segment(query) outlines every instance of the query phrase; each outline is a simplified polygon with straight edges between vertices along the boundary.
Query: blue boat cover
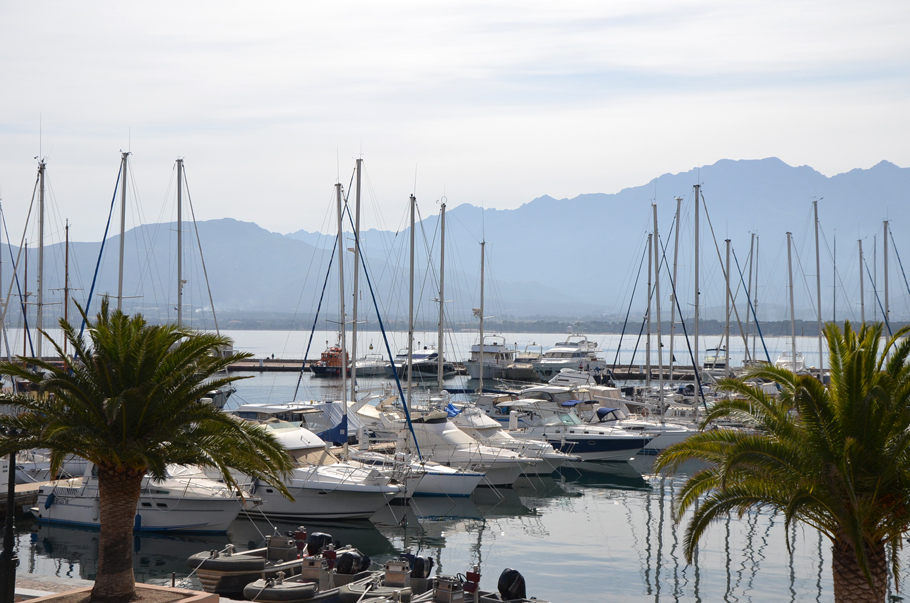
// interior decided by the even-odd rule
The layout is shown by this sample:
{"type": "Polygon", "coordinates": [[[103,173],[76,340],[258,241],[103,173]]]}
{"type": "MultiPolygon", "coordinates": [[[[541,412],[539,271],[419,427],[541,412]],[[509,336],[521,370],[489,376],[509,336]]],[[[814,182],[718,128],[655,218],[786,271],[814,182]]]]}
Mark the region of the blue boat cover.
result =
{"type": "Polygon", "coordinates": [[[347,416],[342,416],[342,418],[338,425],[323,432],[317,434],[321,439],[334,445],[342,445],[348,441],[348,433],[347,416]]]}
{"type": "Polygon", "coordinates": [[[579,404],[583,404],[585,402],[581,400],[569,400],[561,403],[561,406],[568,407],[573,407],[579,404]]]}

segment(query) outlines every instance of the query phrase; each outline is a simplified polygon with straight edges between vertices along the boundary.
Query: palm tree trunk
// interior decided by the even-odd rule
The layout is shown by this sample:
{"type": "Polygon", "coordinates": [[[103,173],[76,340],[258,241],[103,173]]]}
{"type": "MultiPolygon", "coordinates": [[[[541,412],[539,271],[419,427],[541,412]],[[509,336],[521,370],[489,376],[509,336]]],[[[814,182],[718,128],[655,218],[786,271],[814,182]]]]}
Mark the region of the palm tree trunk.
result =
{"type": "Polygon", "coordinates": [[[834,597],[835,603],[882,603],[885,599],[887,576],[887,561],[884,544],[881,540],[873,546],[865,548],[872,580],[871,586],[858,563],[854,547],[843,540],[837,539],[832,546],[832,565],[834,585],[834,597]]]}
{"type": "Polygon", "coordinates": [[[98,569],[96,579],[91,598],[92,602],[107,603],[126,603],[135,596],[135,582],[132,563],[132,540],[134,520],[139,499],[144,472],[113,467],[98,467],[98,474],[100,502],[100,527],[98,569]]]}

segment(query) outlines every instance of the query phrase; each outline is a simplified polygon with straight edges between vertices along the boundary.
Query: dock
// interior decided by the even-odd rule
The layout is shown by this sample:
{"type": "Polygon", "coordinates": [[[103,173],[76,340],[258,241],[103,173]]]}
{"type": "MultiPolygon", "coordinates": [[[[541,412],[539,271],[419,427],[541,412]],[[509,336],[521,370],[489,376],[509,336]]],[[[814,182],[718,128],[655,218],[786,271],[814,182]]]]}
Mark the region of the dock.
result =
{"type": "MultiPolygon", "coordinates": [[[[38,494],[39,488],[47,482],[18,484],[15,487],[15,493],[14,502],[17,514],[21,514],[37,504],[38,494]]],[[[3,503],[0,507],[0,516],[5,516],[7,506],[3,503]]],[[[2,487],[5,489],[5,485],[2,487]]]]}

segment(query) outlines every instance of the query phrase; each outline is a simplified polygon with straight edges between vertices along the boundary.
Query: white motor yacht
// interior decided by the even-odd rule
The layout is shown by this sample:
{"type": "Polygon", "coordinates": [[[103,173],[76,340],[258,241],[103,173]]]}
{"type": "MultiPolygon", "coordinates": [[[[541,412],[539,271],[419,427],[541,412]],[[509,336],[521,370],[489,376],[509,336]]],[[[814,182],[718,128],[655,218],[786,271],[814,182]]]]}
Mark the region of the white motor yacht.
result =
{"type": "Polygon", "coordinates": [[[564,368],[570,368],[583,371],[605,371],[606,364],[596,343],[588,340],[586,336],[570,335],[562,342],[558,343],[543,354],[537,362],[535,367],[542,381],[547,381],[556,375],[564,368]]]}
{"type": "MultiPolygon", "coordinates": [[[[251,508],[261,502],[244,491],[240,497],[223,483],[206,477],[196,468],[172,465],[167,468],[167,477],[159,482],[147,477],[143,480],[133,528],[136,532],[155,531],[225,532],[245,505],[251,508]]],[[[83,477],[49,482],[39,488],[37,504],[31,511],[40,523],[58,524],[98,528],[100,513],[98,477],[93,464],[88,464],[83,477]]]]}
{"type": "Polygon", "coordinates": [[[295,460],[297,467],[293,469],[285,485],[295,500],[291,501],[286,498],[275,488],[269,485],[252,482],[250,490],[264,502],[260,510],[268,517],[302,519],[342,519],[367,518],[388,501],[401,493],[404,487],[395,481],[395,476],[377,469],[366,468],[343,462],[333,455],[324,441],[312,432],[296,423],[275,421],[262,423],[288,451],[295,460]]]}
{"type": "Polygon", "coordinates": [[[382,376],[387,375],[387,370],[390,366],[390,362],[384,359],[381,354],[372,354],[367,354],[363,357],[355,360],[353,364],[356,369],[357,376],[367,377],[368,376],[382,376]]]}
{"type": "Polygon", "coordinates": [[[558,451],[549,443],[543,440],[519,439],[512,436],[509,432],[505,431],[500,423],[488,416],[480,409],[475,406],[465,406],[460,411],[451,421],[463,431],[481,443],[494,448],[505,448],[526,457],[540,459],[540,463],[530,467],[526,470],[525,475],[547,475],[555,471],[568,462],[576,462],[582,459],[577,456],[571,455],[558,451]]]}
{"type": "Polygon", "coordinates": [[[625,461],[634,456],[651,441],[653,437],[628,431],[618,427],[604,427],[587,423],[581,420],[571,405],[554,408],[533,399],[504,400],[496,405],[502,409],[516,412],[516,417],[512,422],[517,423],[517,415],[521,414],[526,427],[508,432],[515,437],[548,441],[555,449],[565,453],[579,456],[586,461],[625,461]]]}
{"type": "Polygon", "coordinates": [[[365,467],[372,467],[394,471],[403,465],[408,473],[417,477],[416,482],[409,480],[405,481],[406,491],[402,496],[411,497],[426,496],[469,497],[483,479],[485,473],[454,468],[430,461],[416,459],[412,454],[402,453],[389,455],[367,450],[352,450],[351,459],[365,467]]]}
{"type": "Polygon", "coordinates": [[[481,347],[480,342],[472,345],[469,359],[463,363],[470,379],[479,379],[483,370],[483,379],[501,379],[505,377],[505,370],[514,361],[518,351],[512,346],[508,345],[504,337],[500,335],[485,335],[483,339],[483,356],[481,360],[481,347]]]}
{"type": "Polygon", "coordinates": [[[623,409],[602,407],[597,409],[588,423],[604,426],[615,426],[620,427],[626,431],[654,437],[639,453],[643,455],[655,455],[672,445],[683,441],[699,431],[693,424],[687,425],[640,418],[630,418],[623,409]]]}
{"type": "MultiPolygon", "coordinates": [[[[426,346],[422,349],[414,349],[412,355],[412,371],[414,379],[437,379],[438,371],[438,353],[436,349],[426,346]]],[[[407,378],[407,362],[408,354],[406,349],[398,352],[394,360],[395,369],[393,370],[391,362],[385,369],[387,376],[394,377],[396,370],[400,379],[407,378]]],[[[443,362],[443,378],[448,379],[456,374],[455,366],[450,362],[443,362]]]]}

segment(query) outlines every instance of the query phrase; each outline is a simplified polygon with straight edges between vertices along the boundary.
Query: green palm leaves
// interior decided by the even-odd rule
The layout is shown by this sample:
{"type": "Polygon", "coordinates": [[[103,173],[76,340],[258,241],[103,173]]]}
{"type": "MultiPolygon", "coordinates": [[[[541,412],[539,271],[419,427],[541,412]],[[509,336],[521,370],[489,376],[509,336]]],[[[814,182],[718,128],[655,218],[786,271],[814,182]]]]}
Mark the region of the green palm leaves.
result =
{"type": "MultiPolygon", "coordinates": [[[[0,454],[27,448],[50,448],[55,469],[67,455],[77,455],[103,467],[145,472],[163,478],[167,464],[192,464],[219,469],[226,483],[236,486],[228,469],[233,468],[283,489],[281,475],[292,467],[285,450],[262,428],[234,420],[209,404],[198,402],[210,391],[237,379],[226,374],[226,366],[244,354],[223,358],[217,351],[231,342],[226,338],[171,325],[149,325],[141,315],[129,316],[119,311],[111,312],[106,298],[95,321],[89,321],[85,339],[65,320],[59,323],[73,352],[62,366],[39,359],[25,359],[35,370],[13,363],[0,363],[0,372],[36,384],[39,396],[16,398],[22,414],[0,417],[0,427],[15,435],[0,439],[0,454]]],[[[59,356],[64,357],[60,344],[53,342],[59,356]]]]}
{"type": "MultiPolygon", "coordinates": [[[[816,378],[773,367],[760,367],[748,372],[741,380],[724,379],[719,386],[734,395],[731,399],[718,402],[703,420],[705,428],[717,419],[735,419],[756,427],[750,431],[719,429],[702,432],[668,449],[657,458],[656,469],[673,468],[690,458],[707,462],[708,466],[691,477],[678,495],[677,522],[694,507],[685,535],[685,553],[691,562],[699,539],[715,518],[756,508],[767,508],[782,513],[788,525],[798,520],[819,530],[840,547],[854,550],[861,574],[872,585],[875,568],[870,567],[870,553],[883,546],[901,547],[901,535],[910,524],[910,381],[908,327],[901,330],[882,345],[882,324],[864,325],[856,332],[848,322],[842,332],[834,323],[825,328],[830,358],[830,384],[826,389],[816,378]],[[770,396],[745,381],[756,378],[773,381],[780,385],[779,396],[770,396]]],[[[896,576],[898,555],[893,555],[892,574],[896,576]]]]}

